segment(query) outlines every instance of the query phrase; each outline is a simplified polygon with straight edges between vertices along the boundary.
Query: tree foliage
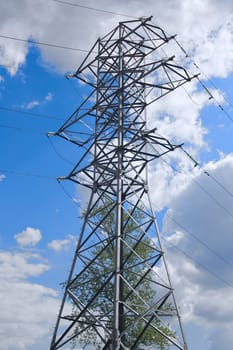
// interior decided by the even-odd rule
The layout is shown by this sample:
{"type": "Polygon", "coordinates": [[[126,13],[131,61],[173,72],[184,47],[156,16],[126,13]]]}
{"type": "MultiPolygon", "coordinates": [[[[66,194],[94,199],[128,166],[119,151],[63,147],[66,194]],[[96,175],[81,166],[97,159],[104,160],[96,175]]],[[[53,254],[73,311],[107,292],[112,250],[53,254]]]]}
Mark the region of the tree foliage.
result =
{"type": "MultiPolygon", "coordinates": [[[[144,210],[136,209],[132,216],[126,213],[123,216],[124,227],[123,232],[123,240],[124,268],[123,277],[128,282],[124,283],[123,290],[124,299],[130,307],[125,309],[124,316],[124,343],[130,349],[135,340],[141,338],[132,348],[136,350],[143,349],[151,345],[155,345],[159,349],[164,350],[168,348],[168,340],[164,337],[151,326],[145,327],[143,320],[136,322],[137,314],[141,314],[145,308],[145,304],[152,305],[157,293],[152,283],[153,277],[153,272],[152,270],[147,273],[145,278],[142,278],[141,271],[147,267],[144,261],[150,261],[154,256],[155,252],[152,241],[141,233],[139,225],[145,218],[144,210]],[[136,294],[132,291],[136,289],[136,294]]],[[[96,232],[101,236],[100,243],[94,243],[88,254],[88,259],[94,259],[93,263],[82,273],[79,276],[72,288],[79,300],[84,304],[98,294],[91,304],[92,311],[100,318],[110,330],[112,326],[114,291],[114,275],[115,253],[115,244],[114,240],[115,232],[116,212],[114,208],[114,203],[105,203],[94,209],[91,221],[93,226],[101,224],[96,232]],[[108,284],[104,284],[108,278],[108,284]]],[[[77,334],[81,333],[73,341],[74,348],[79,342],[82,346],[93,345],[95,349],[101,349],[103,346],[98,335],[97,326],[85,328],[83,324],[79,324],[76,329],[77,334]],[[80,327],[84,330],[80,333],[80,327]]],[[[165,325],[158,318],[152,322],[162,331],[167,335],[173,337],[174,333],[165,325]]],[[[108,336],[105,331],[99,329],[99,332],[104,338],[108,336]]],[[[171,310],[170,304],[164,304],[163,309],[171,310]]],[[[74,308],[74,314],[77,312],[74,308]]]]}

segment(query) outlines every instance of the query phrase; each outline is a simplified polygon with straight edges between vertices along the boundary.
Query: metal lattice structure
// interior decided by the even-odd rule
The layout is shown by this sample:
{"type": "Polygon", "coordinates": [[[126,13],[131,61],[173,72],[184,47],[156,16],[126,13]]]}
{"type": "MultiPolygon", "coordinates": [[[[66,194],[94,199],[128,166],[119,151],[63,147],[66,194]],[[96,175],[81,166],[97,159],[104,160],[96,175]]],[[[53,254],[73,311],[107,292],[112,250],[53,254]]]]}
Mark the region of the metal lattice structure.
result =
{"type": "Polygon", "coordinates": [[[158,227],[150,204],[147,179],[148,163],[179,147],[170,143],[167,139],[156,135],[156,129],[150,130],[146,118],[146,107],[192,79],[184,68],[174,63],[174,57],[162,58],[162,49],[173,37],[167,36],[163,30],[151,23],[151,18],[122,22],[106,36],[98,40],[73,76],[83,83],[83,91],[87,94],[86,98],[56,134],[80,147],[80,159],[66,178],[85,187],[89,197],[87,207],[83,215],[83,223],[54,332],[50,350],[65,348],[76,340],[79,344],[79,349],[93,343],[94,349],[142,349],[149,345],[153,348],[161,348],[161,344],[172,349],[188,350],[186,344],[159,236],[158,227]]]}

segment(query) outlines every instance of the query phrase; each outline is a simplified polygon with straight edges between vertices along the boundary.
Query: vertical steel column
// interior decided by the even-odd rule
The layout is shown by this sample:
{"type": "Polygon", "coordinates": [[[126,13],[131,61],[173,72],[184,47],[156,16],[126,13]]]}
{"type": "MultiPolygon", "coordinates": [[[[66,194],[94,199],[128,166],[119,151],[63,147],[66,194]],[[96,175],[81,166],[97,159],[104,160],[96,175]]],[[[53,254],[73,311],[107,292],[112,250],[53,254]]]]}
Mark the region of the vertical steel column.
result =
{"type": "Polygon", "coordinates": [[[117,198],[116,221],[116,225],[115,262],[115,272],[114,295],[114,316],[113,339],[113,349],[118,350],[122,350],[121,341],[121,333],[123,328],[124,318],[123,293],[123,284],[121,276],[122,272],[123,264],[123,245],[122,240],[123,218],[123,177],[122,179],[123,171],[123,162],[124,152],[123,148],[124,138],[124,113],[123,106],[124,100],[123,93],[124,85],[123,62],[123,55],[121,37],[122,39],[122,27],[120,24],[119,29],[119,56],[118,60],[119,68],[119,79],[118,102],[118,163],[117,186],[117,198]]]}

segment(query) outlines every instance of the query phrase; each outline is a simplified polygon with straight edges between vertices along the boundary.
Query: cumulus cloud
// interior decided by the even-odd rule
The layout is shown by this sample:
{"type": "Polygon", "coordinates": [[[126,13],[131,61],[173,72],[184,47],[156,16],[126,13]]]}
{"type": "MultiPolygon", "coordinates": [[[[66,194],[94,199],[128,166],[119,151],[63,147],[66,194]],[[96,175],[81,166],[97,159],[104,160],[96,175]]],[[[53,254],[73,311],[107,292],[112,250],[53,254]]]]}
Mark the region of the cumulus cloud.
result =
{"type": "Polygon", "coordinates": [[[23,106],[25,108],[29,110],[34,108],[35,107],[39,105],[39,101],[37,100],[33,100],[29,102],[23,106]]]}
{"type": "Polygon", "coordinates": [[[34,107],[46,104],[51,101],[52,101],[53,97],[53,94],[50,92],[48,92],[48,93],[44,98],[40,100],[38,99],[34,99],[26,103],[24,103],[20,106],[28,110],[35,108],[34,107]]]}
{"type": "MultiPolygon", "coordinates": [[[[204,2],[196,1],[176,0],[168,4],[164,12],[164,0],[158,0],[155,5],[154,0],[148,0],[143,3],[139,1],[132,1],[99,0],[98,8],[115,12],[110,15],[106,13],[60,3],[38,0],[31,2],[27,0],[23,0],[20,4],[15,0],[13,2],[4,4],[1,10],[0,32],[4,35],[27,39],[32,39],[42,42],[88,50],[99,36],[102,36],[121,20],[126,20],[130,18],[116,15],[120,13],[128,15],[132,14],[137,17],[154,15],[154,22],[169,32],[178,34],[178,38],[186,45],[188,51],[192,53],[209,75],[214,76],[225,76],[229,73],[233,66],[232,58],[233,54],[231,42],[233,38],[231,16],[233,12],[233,5],[228,1],[217,2],[208,0],[204,2]],[[43,11],[44,16],[37,16],[39,11],[43,11]],[[66,24],[69,17],[69,25],[66,24]],[[75,30],[78,22],[78,30],[75,30]]],[[[57,49],[44,46],[40,47],[44,60],[54,66],[60,71],[75,69],[85,53],[73,50],[57,49]]],[[[28,50],[28,44],[2,38],[0,43],[1,53],[1,59],[0,64],[10,65],[9,71],[12,75],[17,71],[18,67],[24,63],[28,50]]],[[[96,7],[96,2],[92,0],[87,4],[91,7],[96,7]]]]}
{"type": "Polygon", "coordinates": [[[172,199],[164,222],[163,231],[168,234],[166,246],[168,260],[173,282],[178,298],[178,302],[187,321],[195,322],[205,328],[210,340],[210,350],[217,349],[219,344],[219,335],[218,330],[221,328],[223,338],[231,341],[220,349],[228,350],[233,341],[232,335],[229,331],[229,327],[233,325],[232,298],[232,269],[233,265],[232,252],[233,239],[232,234],[233,208],[233,187],[232,183],[233,161],[233,153],[215,162],[208,163],[205,168],[213,178],[212,180],[202,172],[197,173],[186,185],[184,189],[172,199]],[[218,185],[213,179],[217,180],[222,186],[218,185]]]}
{"type": "Polygon", "coordinates": [[[39,229],[37,229],[30,227],[28,227],[20,233],[16,234],[15,235],[14,237],[19,245],[22,247],[30,246],[34,246],[41,240],[42,236],[42,235],[39,229]]]}
{"type": "Polygon", "coordinates": [[[0,318],[1,340],[1,349],[6,350],[18,349],[23,350],[34,349],[33,345],[36,343],[41,343],[41,339],[47,339],[47,343],[43,344],[42,348],[47,346],[52,333],[52,328],[58,308],[57,292],[40,284],[32,283],[28,281],[28,277],[35,277],[40,275],[49,269],[48,265],[40,262],[41,257],[37,255],[14,253],[3,250],[0,254],[0,276],[1,280],[0,289],[0,305],[1,311],[0,318]]]}
{"type": "Polygon", "coordinates": [[[0,182],[4,180],[6,177],[4,174],[0,174],[0,182]]]}
{"type": "Polygon", "coordinates": [[[49,91],[45,98],[45,101],[52,101],[53,97],[53,94],[50,92],[49,91]]]}
{"type": "Polygon", "coordinates": [[[53,241],[49,242],[48,247],[53,250],[57,252],[59,252],[63,250],[68,250],[72,244],[74,244],[76,242],[76,238],[72,235],[68,235],[66,239],[62,240],[51,240],[53,241]]]}

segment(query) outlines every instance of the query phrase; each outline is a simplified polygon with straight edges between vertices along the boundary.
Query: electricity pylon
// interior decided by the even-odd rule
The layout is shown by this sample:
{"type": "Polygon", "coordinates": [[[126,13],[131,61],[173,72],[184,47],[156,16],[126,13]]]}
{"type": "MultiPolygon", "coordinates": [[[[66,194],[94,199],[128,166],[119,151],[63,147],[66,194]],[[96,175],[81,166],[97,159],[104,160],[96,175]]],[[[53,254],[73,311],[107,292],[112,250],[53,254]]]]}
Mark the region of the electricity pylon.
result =
{"type": "MultiPolygon", "coordinates": [[[[169,276],[159,235],[158,226],[150,204],[147,176],[148,166],[150,162],[179,147],[170,143],[167,139],[157,135],[155,129],[150,129],[146,118],[146,107],[192,79],[184,68],[174,63],[174,56],[165,58],[163,49],[173,37],[168,35],[159,27],[152,24],[150,18],[122,22],[108,34],[96,42],[78,69],[72,76],[78,79],[83,85],[83,91],[87,96],[74,113],[55,134],[79,147],[81,156],[69,175],[60,179],[68,179],[86,188],[86,194],[89,198],[73,261],[66,285],[51,344],[50,350],[65,348],[75,339],[79,340],[89,336],[96,339],[95,348],[102,349],[143,349],[145,345],[143,341],[149,332],[157,334],[172,349],[187,350],[179,314],[169,276]],[[145,295],[145,286],[156,292],[149,300],[145,295]],[[102,276],[95,277],[95,271],[103,271],[102,276]],[[110,218],[109,230],[106,224],[110,218]],[[108,255],[111,247],[112,254],[108,255]]],[[[159,347],[156,342],[150,345],[155,349],[159,347]]],[[[93,343],[90,339],[86,342],[93,343]]]]}

